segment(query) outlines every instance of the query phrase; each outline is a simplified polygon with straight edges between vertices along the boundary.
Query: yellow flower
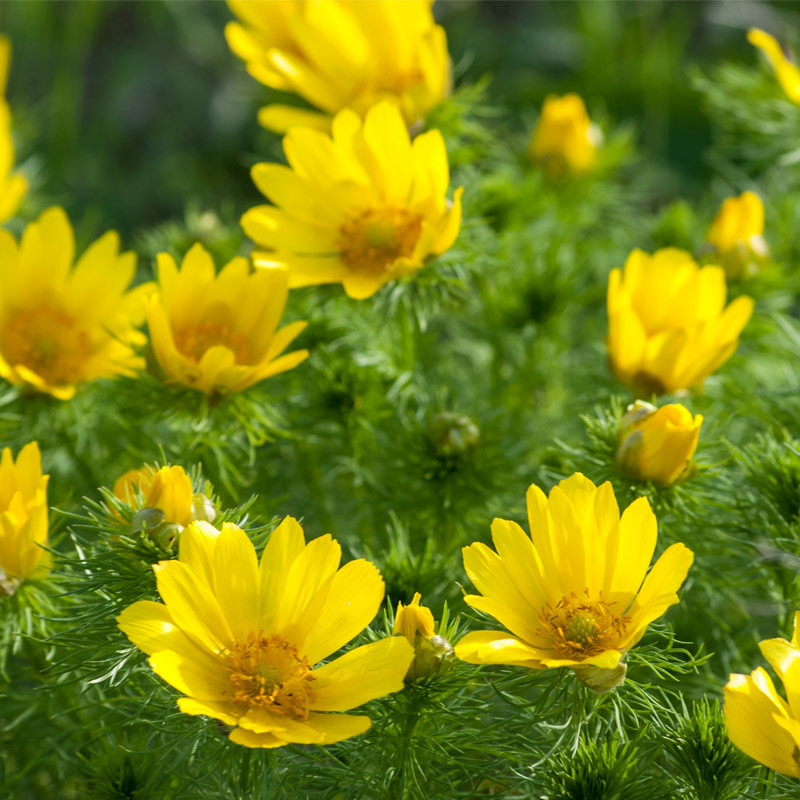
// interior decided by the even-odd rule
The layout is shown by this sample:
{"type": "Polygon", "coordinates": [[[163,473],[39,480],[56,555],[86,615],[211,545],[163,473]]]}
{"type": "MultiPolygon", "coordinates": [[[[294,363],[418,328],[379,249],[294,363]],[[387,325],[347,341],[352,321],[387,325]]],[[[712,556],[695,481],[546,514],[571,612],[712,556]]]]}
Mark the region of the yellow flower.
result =
{"type": "Polygon", "coordinates": [[[411,603],[406,606],[399,602],[396,612],[393,633],[397,636],[403,636],[414,648],[415,656],[405,676],[406,682],[411,682],[449,670],[452,666],[453,650],[452,646],[446,638],[440,635],[435,635],[435,621],[429,608],[420,605],[421,593],[415,593],[411,603]]]}
{"type": "Polygon", "coordinates": [[[331,713],[350,710],[371,700],[402,689],[404,675],[413,657],[413,649],[403,637],[391,637],[356,648],[321,666],[316,666],[357,636],[376,615],[384,595],[384,584],[376,567],[363,559],[339,567],[341,548],[328,534],[305,545],[303,532],[297,521],[288,516],[273,532],[258,563],[255,550],[244,531],[227,522],[219,533],[207,523],[193,523],[181,535],[179,558],[154,565],[158,589],[164,604],[142,600],[125,609],[118,619],[119,626],[136,646],[147,653],[153,671],[183,694],[177,705],[185,714],[209,716],[233,728],[230,740],[251,747],[275,748],[289,743],[328,744],[365,732],[371,724],[368,716],[331,713]]]}
{"type": "Polygon", "coordinates": [[[373,295],[385,282],[419,271],[428,259],[447,250],[457,238],[461,219],[461,189],[456,190],[452,205],[444,198],[450,180],[445,144],[439,131],[426,132],[411,142],[400,114],[392,104],[383,102],[370,109],[363,123],[352,110],[341,111],[334,120],[332,136],[307,128],[293,128],[284,139],[284,148],[290,166],[258,163],[251,172],[257,186],[276,206],[257,206],[242,216],[243,229],[258,244],[275,252],[253,254],[257,266],[286,265],[291,287],[335,282],[342,283],[348,295],[359,300],[373,295]]]}
{"type": "Polygon", "coordinates": [[[694,417],[682,404],[671,404],[658,408],[642,401],[636,401],[622,418],[619,429],[619,445],[616,456],[617,464],[621,470],[635,478],[666,486],[690,478],[693,468],[692,457],[696,449],[703,417],[699,414],[694,417]]]}
{"type": "Polygon", "coordinates": [[[3,289],[0,299],[0,376],[15,385],[21,385],[64,399],[72,398],[78,384],[95,379],[131,373],[143,366],[143,360],[136,355],[131,346],[144,344],[146,338],[133,327],[141,321],[143,298],[150,286],[144,284],[129,292],[124,291],[135,275],[136,254],[119,252],[119,236],[114,232],[108,232],[88,248],[73,268],[75,244],[72,226],[61,208],[51,208],[27,226],[20,243],[8,232],[0,230],[0,279],[3,289]]]}
{"type": "Polygon", "coordinates": [[[534,484],[528,489],[527,498],[530,537],[514,522],[495,518],[491,532],[496,552],[480,542],[463,548],[465,571],[482,595],[465,595],[467,604],[496,618],[509,632],[489,630],[468,633],[454,648],[457,657],[470,663],[519,665],[535,669],[566,666],[574,669],[578,677],[597,692],[612,688],[624,678],[625,666],[620,659],[639,641],[649,624],[679,600],[676,593],[683,583],[694,556],[682,543],[670,546],[646,575],[655,549],[658,524],[646,498],[638,498],[620,515],[612,485],[607,482],[598,487],[579,472],[555,486],[548,497],[534,484]]]}
{"type": "Polygon", "coordinates": [[[795,616],[792,642],[779,638],[762,641],[760,645],[761,652],[781,679],[788,699],[788,703],[778,694],[768,673],[762,668],[755,669],[750,676],[732,673],[724,691],[724,716],[729,737],[734,744],[752,758],[773,770],[800,779],[800,611],[795,616]]]}
{"type": "Polygon", "coordinates": [[[180,269],[169,254],[158,255],[158,291],[148,300],[146,316],[155,355],[169,382],[181,384],[208,394],[240,391],[266,378],[293,368],[308,356],[308,351],[302,350],[279,356],[306,326],[307,322],[294,322],[276,331],[286,303],[288,292],[286,271],[282,269],[263,269],[252,272],[246,259],[236,257],[216,276],[213,260],[200,244],[196,244],[187,252],[180,269]]]}
{"type": "Polygon", "coordinates": [[[146,465],[138,470],[130,470],[118,478],[113,487],[113,494],[131,507],[160,509],[164,514],[164,521],[186,526],[194,520],[193,507],[194,494],[191,481],[182,466],[164,466],[157,470],[146,465]],[[141,494],[143,500],[137,503],[137,492],[141,494]]]}
{"type": "Polygon", "coordinates": [[[542,162],[547,170],[553,175],[586,172],[594,166],[596,158],[596,148],[601,139],[599,131],[591,122],[582,98],[573,92],[560,97],[551,94],[545,100],[539,120],[533,134],[530,146],[530,152],[533,159],[542,162]]]}
{"type": "Polygon", "coordinates": [[[770,63],[776,74],[782,88],[791,102],[800,105],[800,68],[795,64],[787,59],[776,39],[762,30],[753,28],[748,31],[747,38],[750,43],[760,49],[770,63]]]}
{"type": "Polygon", "coordinates": [[[269,87],[298,94],[320,111],[316,112],[280,105],[271,105],[260,110],[259,121],[265,127],[282,133],[297,125],[329,131],[332,116],[346,107],[363,117],[371,106],[387,98],[399,108],[408,127],[421,120],[450,91],[450,65],[444,28],[435,24],[430,6],[433,0],[383,0],[340,2],[254,2],[250,0],[229,0],[230,8],[243,24],[231,21],[225,31],[230,48],[246,63],[250,75],[269,87]]]}
{"type": "Polygon", "coordinates": [[[46,492],[49,476],[42,474],[40,452],[37,442],[32,442],[21,449],[15,463],[9,448],[4,448],[0,460],[0,596],[13,593],[22,580],[44,577],[49,571],[51,564],[51,554],[39,545],[48,545],[48,509],[46,492]]]}
{"type": "Polygon", "coordinates": [[[707,240],[716,250],[729,278],[736,279],[745,274],[756,272],[761,264],[767,259],[769,251],[763,236],[764,226],[764,208],[760,197],[752,192],[746,191],[738,197],[730,197],[724,201],[707,234],[707,240]]]}
{"type": "Polygon", "coordinates": [[[618,380],[643,394],[661,394],[697,386],[728,359],[737,348],[739,335],[753,312],[753,300],[745,296],[739,297],[725,309],[726,287],[724,270],[716,266],[699,267],[687,252],[668,247],[650,255],[635,249],[627,259],[624,270],[616,269],[611,272],[608,288],[609,332],[607,342],[611,368],[618,380]]]}
{"type": "Polygon", "coordinates": [[[14,162],[14,151],[11,130],[11,114],[10,109],[5,99],[5,94],[11,54],[10,40],[6,36],[0,35],[0,222],[4,221],[15,214],[28,188],[27,180],[21,175],[17,173],[11,174],[14,162]]]}

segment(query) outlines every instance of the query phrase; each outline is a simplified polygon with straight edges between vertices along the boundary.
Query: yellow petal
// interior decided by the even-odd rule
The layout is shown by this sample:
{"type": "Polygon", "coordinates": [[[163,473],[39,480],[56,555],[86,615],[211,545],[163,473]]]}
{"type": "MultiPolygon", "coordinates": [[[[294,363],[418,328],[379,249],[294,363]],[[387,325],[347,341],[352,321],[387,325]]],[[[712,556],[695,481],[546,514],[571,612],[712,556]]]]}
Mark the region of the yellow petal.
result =
{"type": "Polygon", "coordinates": [[[474,664],[506,664],[522,666],[537,669],[542,668],[542,659],[550,654],[531,647],[518,639],[503,632],[493,631],[474,631],[466,634],[455,646],[455,654],[460,660],[474,664]]]}
{"type": "Polygon", "coordinates": [[[356,648],[335,660],[313,671],[313,698],[309,707],[317,711],[346,711],[357,707],[371,700],[403,689],[403,679],[414,657],[414,649],[405,638],[396,636],[356,648]]]}

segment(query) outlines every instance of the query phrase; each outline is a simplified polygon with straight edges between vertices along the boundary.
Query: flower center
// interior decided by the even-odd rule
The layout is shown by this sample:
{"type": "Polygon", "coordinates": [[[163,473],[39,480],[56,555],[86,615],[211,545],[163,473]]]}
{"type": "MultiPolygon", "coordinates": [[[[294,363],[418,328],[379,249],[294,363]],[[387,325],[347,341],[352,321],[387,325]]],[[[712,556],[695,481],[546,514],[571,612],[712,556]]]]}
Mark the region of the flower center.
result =
{"type": "Polygon", "coordinates": [[[233,702],[242,703],[252,707],[266,708],[275,713],[307,718],[310,702],[315,696],[310,684],[314,679],[307,659],[299,655],[297,648],[289,644],[282,636],[276,635],[265,636],[261,633],[250,633],[245,641],[236,641],[225,654],[226,668],[230,673],[230,679],[233,689],[233,702]]]}
{"type": "Polygon", "coordinates": [[[201,360],[206,351],[214,346],[221,345],[226,347],[234,353],[237,363],[246,364],[250,361],[249,343],[244,335],[231,330],[228,326],[220,324],[207,322],[201,322],[181,329],[174,334],[175,347],[185,356],[197,362],[201,360]]]}
{"type": "Polygon", "coordinates": [[[379,273],[389,269],[398,258],[411,256],[419,238],[422,227],[422,217],[405,209],[391,208],[367,209],[342,225],[339,232],[340,257],[343,262],[356,271],[368,273],[379,273]]]}
{"type": "Polygon", "coordinates": [[[592,600],[587,590],[583,599],[572,593],[570,597],[565,597],[554,606],[546,605],[540,615],[538,632],[550,639],[554,649],[560,658],[579,658],[593,656],[610,649],[617,649],[619,640],[631,618],[617,614],[612,608],[616,604],[607,602],[602,599],[592,600]]]}
{"type": "Polygon", "coordinates": [[[13,366],[24,366],[51,385],[73,383],[80,379],[81,370],[90,352],[89,338],[86,331],[78,329],[74,319],[60,309],[44,305],[37,308],[17,311],[3,327],[0,346],[7,362],[13,366]]]}

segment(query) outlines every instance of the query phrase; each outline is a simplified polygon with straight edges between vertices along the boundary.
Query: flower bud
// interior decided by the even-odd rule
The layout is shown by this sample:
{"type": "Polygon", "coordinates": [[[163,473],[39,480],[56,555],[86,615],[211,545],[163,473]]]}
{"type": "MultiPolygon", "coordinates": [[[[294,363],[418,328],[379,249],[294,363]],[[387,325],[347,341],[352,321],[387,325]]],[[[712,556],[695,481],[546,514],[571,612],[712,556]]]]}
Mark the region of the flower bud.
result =
{"type": "Polygon", "coordinates": [[[419,605],[421,598],[420,593],[416,593],[408,606],[398,603],[394,627],[394,635],[402,635],[414,646],[415,656],[404,679],[408,683],[447,671],[452,667],[453,657],[453,648],[445,637],[434,634],[434,618],[429,608],[419,605]]]}
{"type": "Polygon", "coordinates": [[[707,234],[707,240],[716,251],[717,259],[724,268],[729,279],[737,279],[755,273],[769,260],[769,249],[763,237],[764,223],[764,208],[760,197],[752,192],[746,191],[738,197],[727,198],[723,203],[707,234]]]}
{"type": "Polygon", "coordinates": [[[210,499],[201,493],[195,493],[192,497],[192,512],[194,520],[212,523],[216,516],[216,511],[210,499]]]}
{"type": "Polygon", "coordinates": [[[452,412],[443,412],[434,416],[430,424],[429,431],[431,439],[439,451],[445,455],[453,455],[463,453],[472,448],[480,440],[480,430],[473,420],[464,415],[452,412]]]}
{"type": "Polygon", "coordinates": [[[581,97],[573,92],[560,97],[551,94],[545,100],[538,123],[532,137],[530,148],[530,154],[533,159],[541,163],[551,176],[558,177],[564,174],[586,172],[594,166],[596,158],[596,148],[602,143],[602,135],[597,126],[592,124],[581,97]]]}
{"type": "Polygon", "coordinates": [[[692,457],[696,449],[703,418],[700,414],[694,417],[682,404],[671,404],[659,408],[642,401],[637,401],[630,406],[620,422],[616,462],[620,471],[634,478],[666,486],[688,479],[695,472],[692,457]]]}

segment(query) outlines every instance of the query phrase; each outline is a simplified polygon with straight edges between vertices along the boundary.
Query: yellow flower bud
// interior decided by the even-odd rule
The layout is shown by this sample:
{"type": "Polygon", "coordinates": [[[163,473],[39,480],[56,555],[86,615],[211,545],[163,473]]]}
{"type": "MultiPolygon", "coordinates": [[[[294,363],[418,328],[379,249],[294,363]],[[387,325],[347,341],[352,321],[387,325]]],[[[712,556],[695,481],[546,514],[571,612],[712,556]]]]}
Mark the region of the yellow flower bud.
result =
{"type": "Polygon", "coordinates": [[[692,456],[695,452],[703,419],[702,415],[693,416],[682,404],[671,404],[658,408],[648,403],[638,401],[629,407],[620,424],[619,433],[619,445],[616,457],[617,464],[620,470],[636,479],[650,481],[665,487],[687,479],[693,472],[692,456]]]}
{"type": "Polygon", "coordinates": [[[21,449],[15,463],[10,448],[4,448],[0,460],[0,596],[13,593],[24,579],[42,577],[48,573],[51,565],[51,554],[40,545],[47,545],[48,535],[48,509],[46,493],[49,476],[42,474],[40,451],[36,442],[32,442],[21,449]]]}
{"type": "Polygon", "coordinates": [[[602,137],[598,128],[592,124],[582,99],[576,93],[570,93],[560,97],[551,94],[545,99],[540,118],[533,134],[530,146],[530,156],[541,163],[552,176],[589,171],[595,164],[597,146],[601,143],[602,137]]]}
{"type": "Polygon", "coordinates": [[[800,70],[797,65],[787,59],[776,39],[762,30],[755,28],[748,30],[747,38],[749,42],[762,51],[774,70],[781,86],[788,98],[792,103],[800,105],[800,70]]]}
{"type": "Polygon", "coordinates": [[[123,474],[114,484],[113,494],[131,507],[137,506],[143,509],[160,509],[163,513],[163,521],[185,526],[191,523],[195,518],[194,514],[195,510],[201,511],[205,520],[209,521],[204,503],[198,503],[192,487],[191,480],[181,466],[163,466],[157,472],[147,465],[138,470],[131,470],[123,474]],[[136,499],[137,491],[143,495],[143,501],[139,504],[136,499]]]}
{"type": "Polygon", "coordinates": [[[431,611],[426,607],[420,606],[421,594],[417,592],[408,606],[403,606],[402,602],[398,603],[393,632],[397,635],[403,635],[413,646],[418,632],[426,638],[434,635],[434,619],[431,611]]]}
{"type": "Polygon", "coordinates": [[[411,603],[407,606],[398,603],[393,631],[395,635],[405,637],[414,648],[415,656],[405,676],[405,681],[409,683],[451,669],[453,657],[453,647],[446,638],[440,635],[434,635],[435,622],[431,610],[420,605],[421,593],[415,593],[411,603]]]}
{"type": "Polygon", "coordinates": [[[764,208],[760,197],[752,192],[746,191],[738,197],[727,198],[722,205],[708,232],[707,240],[716,250],[729,278],[735,279],[756,272],[769,256],[769,249],[763,237],[764,225],[764,208]]]}

